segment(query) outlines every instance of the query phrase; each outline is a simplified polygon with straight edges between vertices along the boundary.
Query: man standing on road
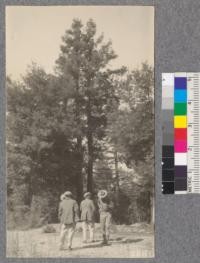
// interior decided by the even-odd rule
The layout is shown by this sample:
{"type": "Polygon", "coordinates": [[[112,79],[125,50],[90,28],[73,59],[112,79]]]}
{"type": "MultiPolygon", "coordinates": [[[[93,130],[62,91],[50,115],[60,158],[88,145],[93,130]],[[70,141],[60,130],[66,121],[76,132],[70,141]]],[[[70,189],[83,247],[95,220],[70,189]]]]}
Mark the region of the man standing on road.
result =
{"type": "Polygon", "coordinates": [[[110,235],[110,228],[112,217],[113,202],[108,198],[108,194],[106,190],[100,190],[98,194],[98,202],[100,217],[100,224],[103,237],[102,245],[108,245],[108,243],[110,235]]]}
{"type": "Polygon", "coordinates": [[[83,243],[87,243],[87,230],[89,227],[90,241],[90,242],[94,242],[94,235],[95,217],[95,206],[93,200],[91,199],[91,195],[92,196],[90,192],[88,192],[84,194],[84,198],[85,198],[81,203],[80,208],[81,212],[81,216],[83,235],[83,243]]]}
{"type": "Polygon", "coordinates": [[[71,250],[72,248],[72,241],[75,230],[76,222],[80,221],[79,220],[79,208],[77,202],[72,198],[72,194],[70,191],[66,191],[62,196],[62,201],[60,202],[59,209],[59,218],[61,223],[60,240],[60,250],[63,250],[64,248],[65,238],[67,233],[68,249],[71,250]]]}

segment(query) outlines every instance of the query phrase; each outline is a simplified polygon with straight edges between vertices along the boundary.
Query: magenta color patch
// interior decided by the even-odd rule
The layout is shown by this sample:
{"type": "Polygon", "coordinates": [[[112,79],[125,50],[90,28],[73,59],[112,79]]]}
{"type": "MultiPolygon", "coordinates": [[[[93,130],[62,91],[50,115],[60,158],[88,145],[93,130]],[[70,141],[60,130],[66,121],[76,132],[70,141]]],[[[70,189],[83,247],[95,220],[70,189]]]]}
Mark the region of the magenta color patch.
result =
{"type": "Polygon", "coordinates": [[[186,141],[180,140],[176,140],[174,145],[175,147],[175,152],[181,152],[179,153],[183,152],[187,152],[187,141],[185,140],[186,141]]]}

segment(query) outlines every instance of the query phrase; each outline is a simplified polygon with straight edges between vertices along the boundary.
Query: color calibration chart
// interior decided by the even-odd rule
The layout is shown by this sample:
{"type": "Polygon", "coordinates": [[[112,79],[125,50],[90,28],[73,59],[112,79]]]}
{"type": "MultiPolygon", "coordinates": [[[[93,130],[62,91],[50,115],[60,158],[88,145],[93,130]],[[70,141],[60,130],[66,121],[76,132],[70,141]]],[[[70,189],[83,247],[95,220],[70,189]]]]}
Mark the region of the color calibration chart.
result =
{"type": "Polygon", "coordinates": [[[163,194],[177,194],[196,193],[200,193],[200,115],[200,73],[163,73],[162,76],[162,190],[163,194]]]}

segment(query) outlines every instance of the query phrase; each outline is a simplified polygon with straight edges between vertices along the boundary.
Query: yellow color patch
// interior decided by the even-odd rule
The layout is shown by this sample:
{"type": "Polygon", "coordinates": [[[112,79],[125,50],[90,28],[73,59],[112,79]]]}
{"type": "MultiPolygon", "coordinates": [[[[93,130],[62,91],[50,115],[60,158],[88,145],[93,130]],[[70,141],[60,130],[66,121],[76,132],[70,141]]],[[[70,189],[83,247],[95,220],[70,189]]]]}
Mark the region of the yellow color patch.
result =
{"type": "Polygon", "coordinates": [[[187,116],[174,116],[174,128],[187,128],[187,116]]]}

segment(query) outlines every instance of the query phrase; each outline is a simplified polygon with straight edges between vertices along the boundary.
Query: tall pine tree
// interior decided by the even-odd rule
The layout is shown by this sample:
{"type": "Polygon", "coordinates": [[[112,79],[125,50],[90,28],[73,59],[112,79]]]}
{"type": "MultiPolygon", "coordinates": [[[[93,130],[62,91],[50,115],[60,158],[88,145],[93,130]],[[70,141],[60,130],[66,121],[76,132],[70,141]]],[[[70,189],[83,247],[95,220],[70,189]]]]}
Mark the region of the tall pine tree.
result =
{"type": "Polygon", "coordinates": [[[75,133],[77,149],[77,158],[76,177],[78,185],[78,189],[77,193],[80,200],[82,193],[82,172],[84,161],[86,161],[87,181],[87,191],[93,191],[93,164],[98,153],[99,141],[105,136],[105,131],[107,112],[111,106],[111,102],[114,96],[114,88],[112,80],[113,75],[121,73],[121,71],[112,71],[108,69],[108,63],[117,57],[112,48],[111,42],[103,43],[103,35],[96,37],[96,24],[91,20],[89,20],[84,28],[80,20],[74,20],[71,29],[67,30],[62,39],[63,43],[61,46],[61,53],[57,61],[57,73],[63,86],[66,86],[70,81],[71,85],[71,101],[74,108],[74,116],[76,123],[76,128],[75,133]]]}

